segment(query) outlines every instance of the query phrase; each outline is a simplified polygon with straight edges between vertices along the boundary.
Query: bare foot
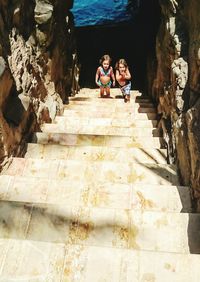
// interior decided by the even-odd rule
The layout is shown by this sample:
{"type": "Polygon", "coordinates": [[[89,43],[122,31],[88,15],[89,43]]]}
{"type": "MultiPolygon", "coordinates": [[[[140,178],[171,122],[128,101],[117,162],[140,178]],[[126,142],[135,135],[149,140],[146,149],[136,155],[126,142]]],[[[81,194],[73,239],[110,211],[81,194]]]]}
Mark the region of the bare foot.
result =
{"type": "Polygon", "coordinates": [[[110,99],[114,98],[110,96],[111,95],[106,95],[105,97],[110,99]]]}

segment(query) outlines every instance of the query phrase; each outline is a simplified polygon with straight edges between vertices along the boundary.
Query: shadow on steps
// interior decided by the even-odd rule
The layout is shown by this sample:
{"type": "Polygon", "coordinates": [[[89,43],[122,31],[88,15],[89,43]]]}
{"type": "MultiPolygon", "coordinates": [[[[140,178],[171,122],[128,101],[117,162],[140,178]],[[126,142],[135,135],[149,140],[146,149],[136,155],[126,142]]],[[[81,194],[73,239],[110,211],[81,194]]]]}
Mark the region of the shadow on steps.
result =
{"type": "Polygon", "coordinates": [[[28,203],[6,202],[1,202],[0,223],[0,237],[10,239],[23,239],[36,241],[51,242],[70,244],[95,245],[118,248],[148,250],[165,252],[186,253],[190,252],[196,254],[200,254],[200,238],[199,234],[200,226],[200,214],[194,214],[163,213],[134,211],[93,209],[67,208],[63,206],[46,205],[42,204],[33,205],[28,203]],[[180,224],[177,228],[173,228],[175,223],[180,224]]]}

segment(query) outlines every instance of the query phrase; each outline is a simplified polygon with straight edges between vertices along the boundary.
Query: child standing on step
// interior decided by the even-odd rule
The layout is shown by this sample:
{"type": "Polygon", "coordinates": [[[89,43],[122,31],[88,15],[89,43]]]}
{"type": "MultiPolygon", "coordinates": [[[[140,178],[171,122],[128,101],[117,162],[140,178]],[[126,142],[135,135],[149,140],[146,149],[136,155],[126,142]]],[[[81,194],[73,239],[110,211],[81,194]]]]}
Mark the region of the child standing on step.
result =
{"type": "Polygon", "coordinates": [[[95,79],[96,84],[100,87],[100,97],[102,98],[104,97],[109,98],[110,96],[110,89],[111,85],[115,86],[115,78],[112,66],[111,65],[111,59],[109,55],[105,55],[101,57],[100,61],[100,65],[97,69],[95,79]],[[106,93],[105,97],[104,94],[104,93],[106,93]]]}
{"type": "Polygon", "coordinates": [[[124,98],[124,102],[130,102],[130,98],[131,82],[131,76],[127,63],[125,59],[119,59],[115,66],[116,72],[116,79],[118,83],[121,90],[122,94],[124,98]]]}

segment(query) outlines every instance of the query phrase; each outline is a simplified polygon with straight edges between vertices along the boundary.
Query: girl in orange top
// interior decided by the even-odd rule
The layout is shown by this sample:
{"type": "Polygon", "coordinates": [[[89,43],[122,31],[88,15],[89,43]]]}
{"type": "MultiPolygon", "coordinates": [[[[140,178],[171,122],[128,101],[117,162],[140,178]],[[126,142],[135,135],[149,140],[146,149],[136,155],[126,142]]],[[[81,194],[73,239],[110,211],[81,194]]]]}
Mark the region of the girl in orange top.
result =
{"type": "Polygon", "coordinates": [[[131,75],[126,61],[124,60],[126,59],[120,59],[116,64],[115,69],[116,67],[116,79],[118,83],[122,93],[125,102],[130,102],[130,98],[131,82],[131,75]]]}

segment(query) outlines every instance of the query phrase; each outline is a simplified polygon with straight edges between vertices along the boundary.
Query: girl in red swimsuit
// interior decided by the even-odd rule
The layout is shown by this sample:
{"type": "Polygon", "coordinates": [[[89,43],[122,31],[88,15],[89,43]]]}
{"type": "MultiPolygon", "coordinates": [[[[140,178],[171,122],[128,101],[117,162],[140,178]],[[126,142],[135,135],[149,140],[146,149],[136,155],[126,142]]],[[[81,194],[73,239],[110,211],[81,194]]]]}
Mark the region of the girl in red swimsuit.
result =
{"type": "Polygon", "coordinates": [[[100,60],[100,65],[97,69],[95,79],[96,84],[100,87],[100,95],[101,99],[103,97],[109,98],[110,96],[110,89],[111,85],[115,86],[115,78],[112,66],[110,65],[111,61],[111,59],[109,55],[104,55],[100,60]],[[106,92],[106,94],[104,97],[104,92],[106,92]]]}

